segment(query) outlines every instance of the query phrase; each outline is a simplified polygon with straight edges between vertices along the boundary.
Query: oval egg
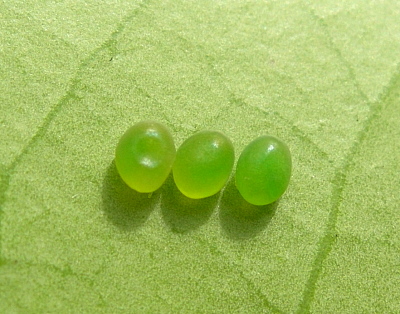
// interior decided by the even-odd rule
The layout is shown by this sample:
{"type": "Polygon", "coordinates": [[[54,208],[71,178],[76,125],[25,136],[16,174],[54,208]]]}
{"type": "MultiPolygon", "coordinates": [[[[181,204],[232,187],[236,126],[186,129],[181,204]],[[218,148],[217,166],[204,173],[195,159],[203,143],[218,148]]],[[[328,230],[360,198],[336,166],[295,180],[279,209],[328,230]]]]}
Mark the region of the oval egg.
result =
{"type": "Polygon", "coordinates": [[[226,136],[219,132],[213,131],[203,131],[193,135],[184,142],[177,151],[176,158],[173,167],[173,176],[177,187],[184,195],[190,198],[197,199],[208,197],[218,193],[226,183],[232,171],[234,160],[234,149],[232,143],[226,136]]]}
{"type": "Polygon", "coordinates": [[[126,131],[119,140],[115,153],[115,162],[118,172],[123,180],[128,186],[137,191],[143,193],[150,193],[155,191],[164,183],[170,172],[175,158],[176,152],[172,136],[168,129],[160,123],[149,121],[144,121],[136,124],[126,131]]]}
{"type": "Polygon", "coordinates": [[[269,204],[277,200],[286,190],[290,180],[292,164],[290,151],[286,144],[277,138],[270,136],[261,136],[250,143],[242,152],[237,163],[235,179],[237,188],[244,199],[248,202],[255,205],[264,205],[269,204]]]}

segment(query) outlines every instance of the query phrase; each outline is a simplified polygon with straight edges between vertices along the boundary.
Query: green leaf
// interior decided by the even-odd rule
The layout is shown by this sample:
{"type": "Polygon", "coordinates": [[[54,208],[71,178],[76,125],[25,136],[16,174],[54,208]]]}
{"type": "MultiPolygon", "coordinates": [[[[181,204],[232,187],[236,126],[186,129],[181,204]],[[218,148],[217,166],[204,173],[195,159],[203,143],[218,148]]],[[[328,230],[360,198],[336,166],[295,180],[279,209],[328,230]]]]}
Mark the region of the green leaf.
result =
{"type": "Polygon", "coordinates": [[[365,312],[394,313],[400,308],[400,239],[398,206],[400,202],[400,126],[400,5],[397,1],[353,2],[321,1],[62,1],[14,0],[0,3],[0,78],[0,312],[188,312],[258,313],[263,312],[365,312]],[[242,199],[231,180],[222,192],[212,198],[196,201],[182,197],[170,177],[160,190],[149,197],[133,192],[121,182],[113,164],[114,150],[118,139],[130,125],[144,119],[153,119],[165,124],[172,130],[177,146],[197,130],[212,129],[224,132],[234,143],[237,158],[249,141],[263,134],[277,136],[287,143],[293,154],[293,174],[288,190],[276,204],[260,208],[251,206],[242,199]]]}

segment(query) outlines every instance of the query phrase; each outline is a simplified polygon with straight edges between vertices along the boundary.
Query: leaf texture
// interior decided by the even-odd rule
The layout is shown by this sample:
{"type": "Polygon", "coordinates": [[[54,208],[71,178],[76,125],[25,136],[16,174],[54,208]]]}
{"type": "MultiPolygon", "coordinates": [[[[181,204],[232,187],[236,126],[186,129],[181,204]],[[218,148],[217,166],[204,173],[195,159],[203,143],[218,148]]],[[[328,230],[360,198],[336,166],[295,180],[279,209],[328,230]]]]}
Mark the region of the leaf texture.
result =
{"type": "Polygon", "coordinates": [[[397,312],[400,307],[399,177],[400,95],[400,6],[396,1],[354,2],[320,1],[103,1],[63,1],[55,3],[31,0],[1,2],[0,85],[0,175],[0,312],[100,312],[191,313],[195,312],[248,313],[397,312]],[[171,177],[150,197],[129,190],[120,180],[113,162],[115,145],[123,132],[134,123],[146,119],[159,120],[171,129],[177,145],[198,130],[213,129],[224,132],[234,143],[237,158],[245,145],[259,135],[270,134],[282,138],[290,147],[293,157],[293,173],[289,189],[277,203],[260,208],[246,204],[235,188],[233,176],[224,190],[215,196],[199,201],[189,200],[178,192],[171,177]]]}

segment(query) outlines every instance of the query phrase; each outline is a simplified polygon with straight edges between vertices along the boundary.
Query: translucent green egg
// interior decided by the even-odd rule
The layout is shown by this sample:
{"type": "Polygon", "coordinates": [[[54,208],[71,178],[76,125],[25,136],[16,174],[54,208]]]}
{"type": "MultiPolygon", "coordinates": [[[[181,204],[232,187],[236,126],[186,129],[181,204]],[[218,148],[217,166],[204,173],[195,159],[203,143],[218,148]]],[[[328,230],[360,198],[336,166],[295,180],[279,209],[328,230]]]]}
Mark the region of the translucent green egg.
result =
{"type": "Polygon", "coordinates": [[[144,121],[136,124],[126,131],[119,141],[115,154],[115,161],[116,167],[122,179],[128,186],[137,191],[143,193],[149,193],[158,189],[164,182],[170,173],[176,152],[172,136],[168,129],[160,123],[148,121],[144,121]]]}
{"type": "Polygon", "coordinates": [[[173,167],[173,176],[178,189],[186,196],[190,198],[197,199],[208,197],[217,193],[221,190],[226,183],[231,173],[234,161],[234,149],[232,143],[226,136],[219,132],[213,131],[202,131],[190,137],[179,147],[173,167]]]}
{"type": "Polygon", "coordinates": [[[273,202],[280,198],[287,188],[290,180],[292,164],[290,151],[286,144],[274,137],[270,136],[261,136],[250,143],[243,151],[237,163],[235,179],[237,188],[245,200],[254,205],[265,205],[273,202]]]}

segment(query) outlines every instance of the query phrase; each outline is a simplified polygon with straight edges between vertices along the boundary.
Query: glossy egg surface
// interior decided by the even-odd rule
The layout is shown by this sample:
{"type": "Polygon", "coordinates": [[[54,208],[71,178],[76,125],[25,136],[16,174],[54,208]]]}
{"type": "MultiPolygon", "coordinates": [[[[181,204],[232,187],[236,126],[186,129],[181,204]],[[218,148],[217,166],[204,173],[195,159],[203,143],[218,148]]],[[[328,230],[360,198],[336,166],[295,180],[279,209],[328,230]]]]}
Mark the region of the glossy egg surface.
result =
{"type": "Polygon", "coordinates": [[[179,147],[173,167],[173,174],[175,182],[179,190],[186,196],[195,199],[205,198],[218,193],[226,183],[232,171],[234,160],[234,149],[232,143],[224,134],[214,131],[203,131],[193,135],[189,138],[179,147]]]}
{"type": "Polygon", "coordinates": [[[245,200],[254,205],[264,205],[269,204],[277,200],[286,190],[290,181],[292,164],[291,155],[288,146],[279,139],[271,136],[261,136],[250,143],[242,152],[237,163],[235,179],[237,188],[245,200]]]}
{"type": "Polygon", "coordinates": [[[115,162],[118,172],[123,180],[128,186],[137,191],[143,193],[149,193],[155,191],[164,183],[170,172],[176,155],[176,151],[171,133],[165,126],[157,122],[149,121],[142,121],[129,128],[121,137],[116,148],[115,155],[115,162]]]}

